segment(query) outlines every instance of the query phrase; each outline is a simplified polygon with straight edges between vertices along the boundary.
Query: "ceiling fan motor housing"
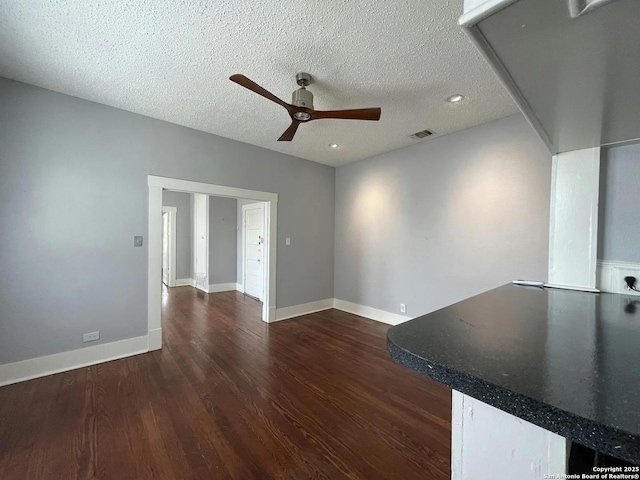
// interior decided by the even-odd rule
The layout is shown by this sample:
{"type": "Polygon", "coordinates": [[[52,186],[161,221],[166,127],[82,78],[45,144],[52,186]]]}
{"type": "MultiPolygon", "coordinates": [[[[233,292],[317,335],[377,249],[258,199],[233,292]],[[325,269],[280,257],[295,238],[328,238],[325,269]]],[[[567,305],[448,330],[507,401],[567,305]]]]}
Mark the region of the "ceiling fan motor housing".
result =
{"type": "Polygon", "coordinates": [[[313,94],[309,91],[303,87],[298,89],[293,92],[292,99],[292,105],[299,107],[303,107],[313,109],[313,94]]]}
{"type": "Polygon", "coordinates": [[[338,110],[315,111],[313,105],[313,94],[305,89],[311,83],[312,79],[308,73],[300,72],[296,75],[296,82],[301,88],[293,92],[292,99],[292,104],[288,104],[283,101],[262,87],[243,75],[237,74],[230,76],[230,80],[245,88],[249,89],[267,99],[280,105],[285,108],[292,119],[292,123],[277,141],[291,141],[294,137],[298,128],[302,123],[319,119],[338,119],[369,120],[376,121],[380,119],[381,108],[373,108],[338,110]]]}

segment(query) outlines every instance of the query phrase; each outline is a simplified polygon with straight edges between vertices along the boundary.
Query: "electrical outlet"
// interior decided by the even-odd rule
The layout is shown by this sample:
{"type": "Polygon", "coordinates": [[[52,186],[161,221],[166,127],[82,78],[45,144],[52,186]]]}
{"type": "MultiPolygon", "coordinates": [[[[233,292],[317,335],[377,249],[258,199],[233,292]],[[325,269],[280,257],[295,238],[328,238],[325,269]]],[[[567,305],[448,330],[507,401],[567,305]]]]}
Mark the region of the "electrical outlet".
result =
{"type": "Polygon", "coordinates": [[[83,342],[89,342],[99,340],[100,336],[100,332],[98,331],[94,331],[96,332],[92,332],[83,334],[83,342]]]}
{"type": "Polygon", "coordinates": [[[626,278],[631,277],[637,279],[634,283],[636,289],[640,289],[640,283],[637,278],[640,278],[640,271],[634,268],[622,267],[618,267],[614,270],[614,274],[613,278],[615,283],[613,293],[619,293],[625,295],[631,295],[640,296],[640,291],[630,289],[626,280],[626,278]]]}
{"type": "Polygon", "coordinates": [[[404,303],[400,304],[400,312],[402,313],[406,313],[406,304],[402,304],[404,303]]]}
{"type": "Polygon", "coordinates": [[[289,237],[288,236],[285,240],[285,245],[290,246],[291,244],[291,238],[289,237]]]}
{"type": "Polygon", "coordinates": [[[141,236],[134,236],[134,247],[142,247],[143,245],[143,237],[141,236]]]}

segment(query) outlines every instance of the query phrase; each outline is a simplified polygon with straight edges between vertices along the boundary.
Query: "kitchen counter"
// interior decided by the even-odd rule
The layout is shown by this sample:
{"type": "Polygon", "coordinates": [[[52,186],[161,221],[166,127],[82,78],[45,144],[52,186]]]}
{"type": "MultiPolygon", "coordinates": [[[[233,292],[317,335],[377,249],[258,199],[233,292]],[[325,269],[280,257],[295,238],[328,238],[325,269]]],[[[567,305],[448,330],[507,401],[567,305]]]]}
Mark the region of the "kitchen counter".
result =
{"type": "Polygon", "coordinates": [[[632,296],[506,285],[391,328],[388,332],[388,350],[398,363],[476,399],[578,443],[636,464],[640,464],[640,296],[632,296]]]}

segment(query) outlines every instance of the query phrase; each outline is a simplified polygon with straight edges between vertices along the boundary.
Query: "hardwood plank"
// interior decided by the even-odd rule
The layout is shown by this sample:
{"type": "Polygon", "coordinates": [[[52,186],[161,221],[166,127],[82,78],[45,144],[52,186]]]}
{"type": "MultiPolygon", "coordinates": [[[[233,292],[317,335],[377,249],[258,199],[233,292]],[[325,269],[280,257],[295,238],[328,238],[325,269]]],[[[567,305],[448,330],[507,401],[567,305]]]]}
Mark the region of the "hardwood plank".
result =
{"type": "Polygon", "coordinates": [[[386,352],[386,325],[332,309],[269,325],[260,320],[262,303],[236,292],[205,294],[189,286],[163,290],[163,350],[10,386],[0,388],[0,479],[276,479],[449,479],[451,391],[395,364],[386,352]]]}

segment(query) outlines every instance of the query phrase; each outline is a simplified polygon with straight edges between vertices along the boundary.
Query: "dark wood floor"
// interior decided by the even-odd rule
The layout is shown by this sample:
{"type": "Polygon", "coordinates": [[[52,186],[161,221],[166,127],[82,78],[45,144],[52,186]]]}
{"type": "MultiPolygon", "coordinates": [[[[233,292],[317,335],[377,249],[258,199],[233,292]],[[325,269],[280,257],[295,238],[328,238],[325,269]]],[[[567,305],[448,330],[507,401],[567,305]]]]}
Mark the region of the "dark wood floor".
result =
{"type": "Polygon", "coordinates": [[[260,320],[260,303],[236,292],[205,294],[184,286],[163,295],[164,348],[159,351],[0,388],[0,479],[271,479],[448,479],[450,475],[450,391],[393,363],[385,349],[386,325],[332,310],[269,325],[260,320]]]}

